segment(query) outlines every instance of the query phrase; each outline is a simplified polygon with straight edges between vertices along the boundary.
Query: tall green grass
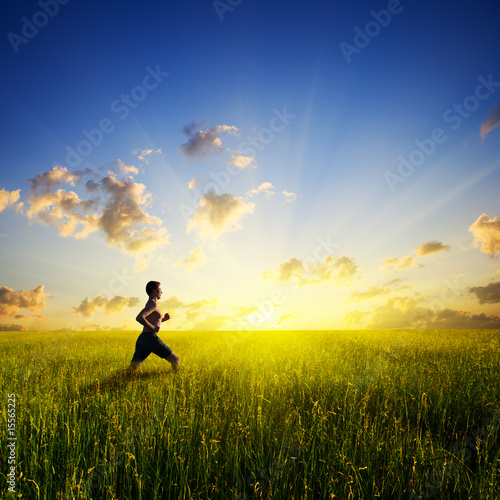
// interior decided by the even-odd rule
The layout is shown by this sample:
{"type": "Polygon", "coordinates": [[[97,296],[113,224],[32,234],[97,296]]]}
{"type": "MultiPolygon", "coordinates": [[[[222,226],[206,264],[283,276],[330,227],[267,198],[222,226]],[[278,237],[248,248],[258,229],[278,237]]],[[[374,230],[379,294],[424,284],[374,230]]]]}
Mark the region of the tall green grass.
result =
{"type": "MultiPolygon", "coordinates": [[[[181,358],[181,370],[174,374],[168,363],[152,354],[132,377],[124,373],[133,353],[137,333],[97,332],[67,333],[5,333],[0,336],[2,405],[0,442],[3,450],[7,450],[7,394],[16,393],[16,494],[29,499],[245,499],[256,498],[295,499],[500,498],[500,458],[498,429],[500,416],[500,331],[442,331],[180,332],[159,334],[181,358]]],[[[5,459],[0,469],[2,498],[8,496],[5,459]]]]}

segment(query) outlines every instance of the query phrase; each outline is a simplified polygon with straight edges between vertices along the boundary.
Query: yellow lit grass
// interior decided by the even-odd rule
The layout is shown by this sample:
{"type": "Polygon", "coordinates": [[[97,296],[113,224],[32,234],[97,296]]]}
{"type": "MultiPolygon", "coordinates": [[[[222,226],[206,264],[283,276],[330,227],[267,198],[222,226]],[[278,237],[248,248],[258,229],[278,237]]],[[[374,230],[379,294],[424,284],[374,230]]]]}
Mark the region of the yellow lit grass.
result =
{"type": "MultiPolygon", "coordinates": [[[[4,333],[0,337],[2,353],[1,383],[6,405],[8,393],[16,393],[17,488],[24,498],[135,498],[285,498],[500,498],[499,479],[498,415],[499,407],[500,344],[498,331],[414,331],[296,332],[164,332],[161,337],[181,356],[181,370],[174,375],[168,363],[152,355],[133,376],[126,375],[137,333],[109,332],[53,333],[4,333]],[[474,454],[464,443],[480,437],[474,454]]],[[[2,413],[1,446],[6,449],[6,412],[2,413]]],[[[2,494],[6,493],[6,465],[2,471],[2,494]]]]}

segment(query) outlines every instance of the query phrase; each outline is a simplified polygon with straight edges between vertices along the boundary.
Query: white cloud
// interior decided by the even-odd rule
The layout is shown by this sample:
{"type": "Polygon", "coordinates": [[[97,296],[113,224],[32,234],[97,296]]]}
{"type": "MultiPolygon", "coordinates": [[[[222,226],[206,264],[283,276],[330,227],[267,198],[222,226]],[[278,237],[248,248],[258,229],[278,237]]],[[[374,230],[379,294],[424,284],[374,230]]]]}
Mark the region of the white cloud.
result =
{"type": "Polygon", "coordinates": [[[292,202],[296,201],[297,197],[297,194],[292,192],[289,192],[285,190],[281,193],[285,196],[287,202],[292,202]]]}

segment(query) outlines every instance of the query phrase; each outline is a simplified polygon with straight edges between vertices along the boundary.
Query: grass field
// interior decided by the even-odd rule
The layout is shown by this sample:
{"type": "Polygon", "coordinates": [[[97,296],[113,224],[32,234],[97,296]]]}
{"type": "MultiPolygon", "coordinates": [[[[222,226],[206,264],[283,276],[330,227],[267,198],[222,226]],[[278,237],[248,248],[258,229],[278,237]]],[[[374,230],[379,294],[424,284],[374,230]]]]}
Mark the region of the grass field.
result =
{"type": "Polygon", "coordinates": [[[181,358],[181,370],[174,375],[168,363],[152,354],[133,377],[124,375],[133,353],[137,332],[26,333],[9,331],[0,335],[2,404],[1,423],[1,497],[36,499],[108,498],[131,499],[242,499],[259,498],[292,499],[386,499],[441,498],[500,499],[500,331],[457,330],[453,331],[167,332],[159,334],[181,358]],[[15,460],[15,493],[8,493],[8,458],[15,460]],[[15,441],[7,441],[8,417],[15,419],[15,441]]]}

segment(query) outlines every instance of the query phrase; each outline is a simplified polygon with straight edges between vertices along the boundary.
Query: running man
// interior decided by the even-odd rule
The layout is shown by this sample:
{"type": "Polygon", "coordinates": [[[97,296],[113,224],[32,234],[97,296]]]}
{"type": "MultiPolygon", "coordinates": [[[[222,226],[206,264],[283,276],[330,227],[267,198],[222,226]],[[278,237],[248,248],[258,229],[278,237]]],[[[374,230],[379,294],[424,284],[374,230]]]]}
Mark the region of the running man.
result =
{"type": "Polygon", "coordinates": [[[146,292],[149,298],[143,310],[137,315],[136,320],[143,326],[143,330],[137,340],[135,351],[129,370],[136,370],[148,356],[152,353],[170,362],[174,371],[176,371],[179,365],[179,357],[157,336],[161,323],[171,318],[167,312],[163,317],[157,304],[162,294],[160,283],[156,281],[149,281],[146,286],[146,292]]]}

